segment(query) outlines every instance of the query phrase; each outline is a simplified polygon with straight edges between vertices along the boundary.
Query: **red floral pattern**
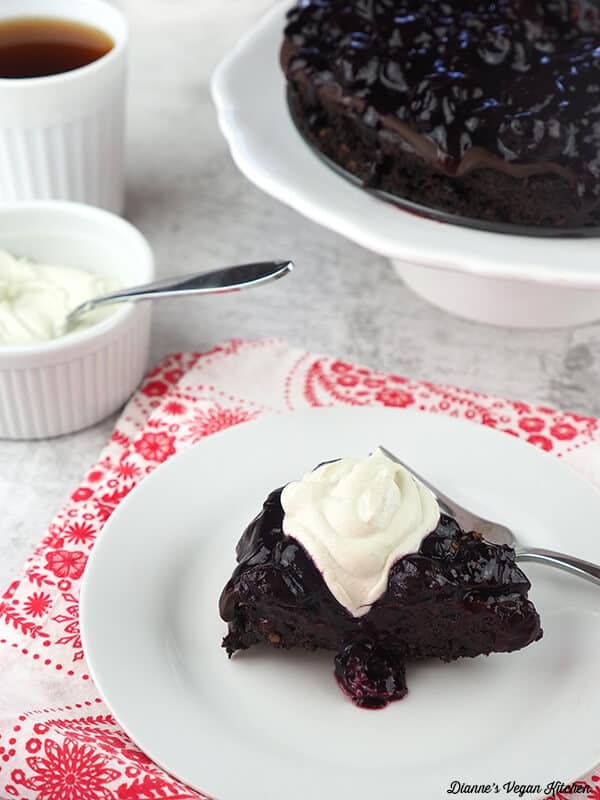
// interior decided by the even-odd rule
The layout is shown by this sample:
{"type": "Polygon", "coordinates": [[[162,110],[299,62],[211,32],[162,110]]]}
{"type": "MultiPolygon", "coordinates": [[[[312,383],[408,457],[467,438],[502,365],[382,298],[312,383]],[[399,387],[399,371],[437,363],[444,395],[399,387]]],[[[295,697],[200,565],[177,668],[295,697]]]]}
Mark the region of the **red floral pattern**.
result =
{"type": "MultiPolygon", "coordinates": [[[[129,492],[133,487],[133,483],[129,483],[117,488],[112,488],[105,492],[98,491],[98,496],[92,497],[92,502],[99,522],[104,523],[112,513],[118,504],[129,492]]],[[[107,485],[111,483],[111,481],[107,481],[107,485]]]]}
{"type": "Polygon", "coordinates": [[[91,543],[95,539],[96,531],[95,527],[87,521],[76,521],[66,526],[64,533],[64,538],[69,544],[76,545],[83,545],[91,543]]]}
{"type": "Polygon", "coordinates": [[[390,388],[383,388],[375,395],[375,399],[386,406],[404,408],[414,403],[414,396],[409,392],[398,389],[390,388]]]}
{"type": "Polygon", "coordinates": [[[51,595],[43,592],[35,592],[26,599],[23,605],[23,609],[28,616],[36,617],[40,617],[44,616],[52,605],[51,595]]]}
{"type": "Polygon", "coordinates": [[[183,369],[171,369],[173,370],[168,370],[164,373],[164,377],[169,383],[174,384],[178,383],[184,375],[183,369]]]}
{"type": "MultiPolygon", "coordinates": [[[[279,341],[245,342],[234,340],[203,354],[176,354],[168,357],[153,370],[126,409],[99,460],[47,531],[21,578],[13,582],[0,598],[0,675],[6,658],[27,659],[28,671],[39,709],[27,708],[19,717],[0,719],[0,787],[0,797],[41,800],[197,800],[203,796],[176,781],[151,762],[126,736],[98,697],[86,668],[79,628],[79,590],[89,552],[110,514],[142,478],[175,453],[222,429],[271,413],[326,405],[383,406],[412,409],[461,417],[497,429],[562,457],[600,442],[598,420],[519,402],[509,402],[452,387],[424,383],[293,350],[279,341]]],[[[586,776],[590,800],[600,800],[597,774],[586,776]]]]}
{"type": "Polygon", "coordinates": [[[46,555],[46,567],[57,577],[63,578],[67,577],[76,579],[81,577],[88,557],[82,551],[71,551],[64,549],[50,550],[46,555]]]}
{"type": "Polygon", "coordinates": [[[54,616],[52,619],[57,622],[64,625],[64,634],[54,641],[56,645],[70,645],[74,650],[72,660],[76,661],[83,659],[83,655],[79,626],[79,613],[78,598],[68,592],[64,592],[61,597],[65,602],[71,604],[66,606],[65,613],[54,616]]]}
{"type": "Polygon", "coordinates": [[[119,774],[117,770],[108,767],[106,757],[94,751],[90,744],[79,744],[74,740],[67,738],[61,748],[54,740],[46,739],[44,746],[44,755],[27,757],[26,763],[35,774],[29,778],[13,773],[13,780],[38,792],[38,800],[113,800],[115,794],[107,788],[106,784],[116,780],[119,774]]]}
{"type": "Polygon", "coordinates": [[[151,397],[158,397],[163,395],[167,392],[169,388],[168,384],[162,381],[150,381],[145,384],[141,390],[146,396],[151,397]]]}
{"type": "Polygon", "coordinates": [[[577,430],[574,425],[564,422],[553,425],[550,429],[551,435],[556,439],[566,441],[574,439],[577,434],[577,430]]]}
{"type": "Polygon", "coordinates": [[[173,401],[166,403],[164,407],[164,413],[171,416],[179,416],[184,414],[186,410],[186,406],[182,403],[174,399],[173,401]]]}
{"type": "Polygon", "coordinates": [[[198,411],[187,425],[187,434],[184,439],[192,443],[196,443],[205,437],[224,429],[250,420],[257,416],[257,412],[251,412],[241,407],[229,408],[224,408],[218,404],[206,409],[198,411]]]}
{"type": "Polygon", "coordinates": [[[530,417],[522,417],[518,422],[519,427],[524,431],[531,433],[537,433],[543,430],[545,426],[545,422],[544,419],[537,417],[530,417]]]}
{"type": "Polygon", "coordinates": [[[175,453],[175,437],[167,434],[163,432],[157,433],[148,432],[143,435],[140,440],[135,443],[135,448],[138,453],[143,456],[146,460],[160,463],[164,462],[167,458],[175,453]]]}
{"type": "MultiPolygon", "coordinates": [[[[522,438],[541,449],[563,455],[571,449],[596,440],[599,435],[599,424],[597,419],[569,413],[560,414],[545,407],[534,407],[519,401],[511,402],[488,397],[475,392],[423,382],[414,381],[398,376],[375,372],[364,368],[326,358],[318,358],[310,361],[305,357],[296,362],[301,365],[291,381],[302,390],[305,401],[314,406],[330,405],[334,403],[357,406],[374,405],[415,409],[465,418],[522,438]]],[[[295,406],[288,401],[290,411],[295,406]]]]}
{"type": "Polygon", "coordinates": [[[93,490],[89,487],[81,486],[73,493],[72,498],[74,501],[81,502],[88,500],[93,494],[93,490]]]}
{"type": "Polygon", "coordinates": [[[29,620],[8,603],[4,601],[0,603],[0,622],[2,622],[9,628],[19,633],[23,636],[31,639],[42,638],[47,638],[49,634],[44,630],[42,625],[29,620]]]}
{"type": "Polygon", "coordinates": [[[126,460],[123,460],[113,468],[114,473],[117,478],[124,481],[135,480],[141,477],[142,472],[140,468],[135,464],[126,460]]]}

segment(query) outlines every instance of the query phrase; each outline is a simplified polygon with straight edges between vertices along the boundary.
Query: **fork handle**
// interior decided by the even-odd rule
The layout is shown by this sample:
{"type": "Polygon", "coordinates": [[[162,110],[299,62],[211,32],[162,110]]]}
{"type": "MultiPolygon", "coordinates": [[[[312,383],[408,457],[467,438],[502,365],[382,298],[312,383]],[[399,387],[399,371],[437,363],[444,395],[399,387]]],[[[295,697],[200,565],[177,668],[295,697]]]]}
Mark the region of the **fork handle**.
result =
{"type": "Polygon", "coordinates": [[[599,585],[600,585],[600,566],[575,557],[548,550],[536,548],[523,548],[516,551],[517,561],[528,561],[541,563],[558,568],[576,575],[599,585]]]}

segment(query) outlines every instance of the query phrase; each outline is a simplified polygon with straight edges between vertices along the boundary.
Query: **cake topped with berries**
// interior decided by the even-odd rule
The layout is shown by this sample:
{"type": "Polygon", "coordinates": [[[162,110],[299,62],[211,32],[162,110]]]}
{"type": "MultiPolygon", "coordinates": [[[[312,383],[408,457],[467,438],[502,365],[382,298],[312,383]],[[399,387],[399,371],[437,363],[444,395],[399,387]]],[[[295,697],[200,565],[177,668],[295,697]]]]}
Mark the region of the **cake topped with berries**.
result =
{"type": "Polygon", "coordinates": [[[268,496],[261,511],[244,532],[237,546],[237,565],[220,598],[220,613],[229,630],[222,643],[230,655],[260,643],[277,648],[327,649],[334,654],[334,673],[340,686],[357,706],[378,709],[406,695],[405,663],[434,657],[443,661],[522,649],[542,636],[539,617],[527,595],[531,584],[516,564],[514,549],[488,543],[476,532],[462,531],[456,521],[441,513],[435,496],[410,473],[379,450],[364,459],[346,458],[324,464],[268,496]]]}
{"type": "Polygon", "coordinates": [[[326,156],[370,187],[383,190],[398,198],[471,219],[538,227],[581,228],[600,225],[600,6],[590,0],[368,0],[300,0],[288,15],[281,60],[287,79],[292,115],[303,134],[326,156]]]}

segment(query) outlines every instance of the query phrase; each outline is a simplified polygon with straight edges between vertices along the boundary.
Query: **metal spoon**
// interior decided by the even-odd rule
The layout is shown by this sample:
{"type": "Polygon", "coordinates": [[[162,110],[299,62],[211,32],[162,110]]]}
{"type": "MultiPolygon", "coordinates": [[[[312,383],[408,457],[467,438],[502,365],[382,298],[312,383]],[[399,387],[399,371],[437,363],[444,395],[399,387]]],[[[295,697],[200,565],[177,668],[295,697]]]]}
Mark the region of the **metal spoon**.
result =
{"type": "Polygon", "coordinates": [[[79,305],[66,316],[63,327],[68,331],[81,316],[100,306],[124,302],[133,302],[177,296],[212,294],[233,292],[254,287],[258,287],[285,276],[293,270],[294,266],[291,261],[273,261],[233,266],[207,272],[169,278],[138,286],[122,289],[92,298],[79,305]]]}
{"type": "Polygon", "coordinates": [[[381,445],[380,450],[390,459],[401,465],[434,494],[442,511],[455,519],[463,530],[468,532],[475,531],[481,534],[485,540],[493,544],[508,545],[515,550],[517,561],[530,561],[542,563],[571,573],[600,585],[600,565],[595,564],[569,555],[544,549],[527,547],[519,543],[514,534],[508,527],[481,517],[466,509],[443,493],[416,472],[404,462],[381,445]]]}

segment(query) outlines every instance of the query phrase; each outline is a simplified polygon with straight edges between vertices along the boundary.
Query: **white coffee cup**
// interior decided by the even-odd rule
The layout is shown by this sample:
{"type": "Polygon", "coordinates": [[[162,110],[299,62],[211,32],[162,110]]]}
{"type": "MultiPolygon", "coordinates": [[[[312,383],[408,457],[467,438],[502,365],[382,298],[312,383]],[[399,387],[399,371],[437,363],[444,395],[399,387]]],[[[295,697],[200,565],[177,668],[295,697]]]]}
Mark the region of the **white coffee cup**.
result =
{"type": "Polygon", "coordinates": [[[121,214],[124,200],[124,141],[128,27],[123,14],[104,0],[3,0],[0,4],[0,20],[30,16],[59,18],[90,25],[108,34],[115,44],[105,55],[85,66],[51,76],[17,79],[0,77],[0,204],[24,201],[53,199],[86,202],[121,214]]]}

